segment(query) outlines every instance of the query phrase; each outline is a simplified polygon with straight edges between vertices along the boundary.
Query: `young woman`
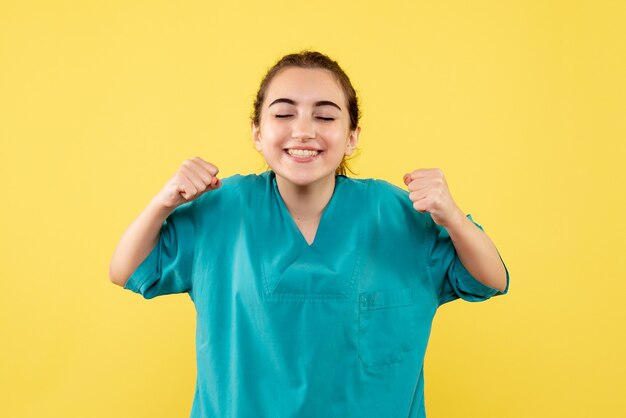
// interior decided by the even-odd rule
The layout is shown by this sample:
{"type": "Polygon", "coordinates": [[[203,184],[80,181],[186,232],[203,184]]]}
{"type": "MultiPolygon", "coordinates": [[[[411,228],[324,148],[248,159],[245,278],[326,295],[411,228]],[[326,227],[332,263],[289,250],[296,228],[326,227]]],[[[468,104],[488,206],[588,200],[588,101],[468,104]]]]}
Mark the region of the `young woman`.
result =
{"type": "Polygon", "coordinates": [[[494,244],[470,215],[465,216],[453,199],[440,169],[415,169],[404,177],[408,192],[381,180],[347,178],[345,159],[354,152],[360,134],[357,96],[349,80],[337,63],[321,53],[307,51],[283,57],[266,75],[259,88],[252,116],[252,141],[271,169],[259,175],[238,175],[219,180],[216,166],[198,157],[187,160],[122,236],[111,262],[110,280],[147,298],[174,293],[189,293],[197,312],[197,383],[191,417],[425,417],[423,361],[436,308],[457,298],[478,302],[508,292],[509,274],[494,244]]]}

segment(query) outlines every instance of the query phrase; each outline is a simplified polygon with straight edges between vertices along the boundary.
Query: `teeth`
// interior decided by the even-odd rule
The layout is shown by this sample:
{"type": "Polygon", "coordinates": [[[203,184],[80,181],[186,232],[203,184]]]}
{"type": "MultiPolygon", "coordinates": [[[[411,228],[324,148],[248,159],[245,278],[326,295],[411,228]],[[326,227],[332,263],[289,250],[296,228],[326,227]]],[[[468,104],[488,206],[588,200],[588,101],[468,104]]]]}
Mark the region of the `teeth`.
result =
{"type": "Polygon", "coordinates": [[[288,153],[293,156],[300,157],[310,157],[318,155],[319,153],[318,151],[312,150],[292,149],[287,149],[288,153]]]}

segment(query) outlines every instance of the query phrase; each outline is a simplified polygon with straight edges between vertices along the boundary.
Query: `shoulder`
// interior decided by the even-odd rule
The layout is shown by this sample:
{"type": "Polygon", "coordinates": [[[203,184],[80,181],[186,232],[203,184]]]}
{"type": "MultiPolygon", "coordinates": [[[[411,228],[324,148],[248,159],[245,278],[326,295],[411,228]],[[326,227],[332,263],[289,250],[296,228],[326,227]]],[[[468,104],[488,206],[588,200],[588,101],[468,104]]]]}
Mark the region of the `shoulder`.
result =
{"type": "Polygon", "coordinates": [[[202,201],[210,199],[239,198],[246,196],[246,194],[251,193],[261,184],[267,183],[268,179],[268,175],[265,173],[258,175],[254,174],[244,175],[236,174],[228,177],[222,178],[222,186],[218,189],[204,194],[197,200],[202,201]]]}
{"type": "Polygon", "coordinates": [[[219,189],[207,192],[194,201],[195,210],[204,214],[219,211],[221,216],[224,214],[236,215],[250,206],[255,200],[254,195],[259,186],[267,182],[266,173],[259,175],[254,174],[246,175],[237,174],[227,177],[221,179],[222,185],[219,189]]]}
{"type": "Polygon", "coordinates": [[[368,199],[370,203],[381,203],[387,205],[395,202],[396,204],[403,205],[410,204],[410,201],[408,197],[408,191],[401,188],[385,180],[372,178],[358,179],[341,176],[342,183],[344,183],[350,187],[355,188],[361,188],[366,191],[368,195],[368,199]]]}
{"type": "Polygon", "coordinates": [[[269,178],[268,172],[265,172],[258,175],[256,174],[250,174],[246,175],[236,174],[222,179],[222,183],[223,187],[217,190],[227,190],[230,188],[247,189],[256,187],[257,184],[267,182],[269,178]]]}
{"type": "Polygon", "coordinates": [[[361,187],[391,189],[395,189],[401,192],[403,190],[398,187],[386,181],[381,179],[371,178],[356,178],[350,177],[343,175],[338,175],[337,180],[347,185],[354,187],[361,187]]]}
{"type": "Polygon", "coordinates": [[[403,228],[411,225],[421,230],[428,227],[432,220],[429,213],[421,213],[415,210],[409,196],[408,190],[399,187],[385,180],[372,178],[362,179],[355,179],[347,178],[347,182],[355,185],[360,184],[365,186],[367,191],[367,205],[369,212],[375,216],[377,220],[376,222],[386,227],[395,226],[403,228]]]}
{"type": "Polygon", "coordinates": [[[408,201],[408,191],[401,188],[395,185],[384,180],[378,179],[372,179],[374,189],[374,193],[375,193],[382,198],[398,200],[404,202],[408,201]]]}

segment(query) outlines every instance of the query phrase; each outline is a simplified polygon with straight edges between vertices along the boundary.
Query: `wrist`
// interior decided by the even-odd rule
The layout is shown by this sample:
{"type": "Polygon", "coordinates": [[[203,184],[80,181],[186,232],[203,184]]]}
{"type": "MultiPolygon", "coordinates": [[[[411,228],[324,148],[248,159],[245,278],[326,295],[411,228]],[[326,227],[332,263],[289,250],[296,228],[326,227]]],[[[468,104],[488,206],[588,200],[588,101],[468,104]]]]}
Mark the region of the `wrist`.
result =
{"type": "Polygon", "coordinates": [[[448,231],[450,235],[458,232],[464,228],[469,220],[460,208],[458,208],[451,217],[449,223],[445,227],[448,231]]]}
{"type": "Polygon", "coordinates": [[[150,202],[148,206],[148,210],[155,215],[164,219],[166,218],[174,211],[175,207],[169,207],[165,205],[157,194],[150,202]]]}

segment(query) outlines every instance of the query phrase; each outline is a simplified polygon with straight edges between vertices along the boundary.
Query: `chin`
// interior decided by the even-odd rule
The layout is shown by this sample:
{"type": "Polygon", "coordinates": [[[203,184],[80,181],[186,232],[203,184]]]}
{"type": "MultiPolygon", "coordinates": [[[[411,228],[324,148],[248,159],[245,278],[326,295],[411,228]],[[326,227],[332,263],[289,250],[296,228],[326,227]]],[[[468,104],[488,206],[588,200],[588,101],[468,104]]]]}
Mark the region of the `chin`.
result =
{"type": "Polygon", "coordinates": [[[320,179],[316,178],[307,176],[302,176],[300,177],[295,177],[287,178],[292,184],[300,186],[307,186],[314,183],[320,179]]]}
{"type": "MultiPolygon", "coordinates": [[[[331,176],[329,175],[322,175],[310,173],[295,173],[284,175],[286,174],[276,173],[279,175],[285,180],[294,185],[302,187],[308,186],[321,181],[331,176]]],[[[332,174],[334,175],[334,171],[332,174]]]]}

